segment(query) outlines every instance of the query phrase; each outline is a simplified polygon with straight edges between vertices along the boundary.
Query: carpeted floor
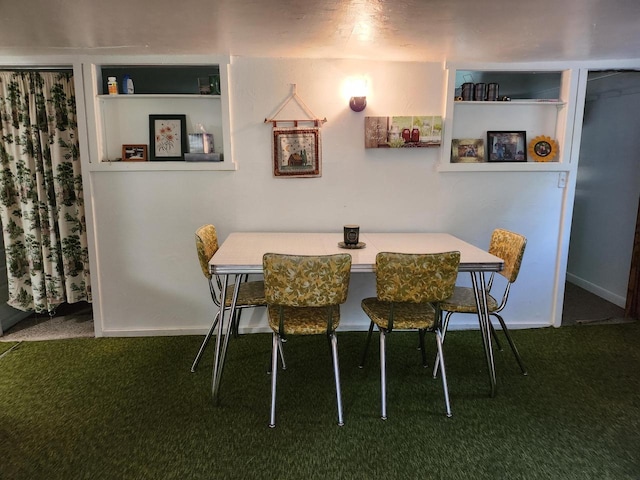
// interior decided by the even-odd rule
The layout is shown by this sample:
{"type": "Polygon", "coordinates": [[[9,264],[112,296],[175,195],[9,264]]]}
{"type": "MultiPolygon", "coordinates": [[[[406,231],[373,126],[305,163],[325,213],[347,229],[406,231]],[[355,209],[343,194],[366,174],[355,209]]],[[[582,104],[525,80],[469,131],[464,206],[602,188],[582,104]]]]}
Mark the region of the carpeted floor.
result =
{"type": "MultiPolygon", "coordinates": [[[[380,420],[380,379],[377,341],[372,343],[365,368],[358,368],[365,340],[365,332],[339,333],[340,374],[346,426],[337,427],[331,360],[325,338],[315,336],[291,337],[286,345],[287,369],[278,373],[277,428],[268,428],[271,378],[266,372],[272,341],[268,334],[241,335],[230,343],[219,406],[211,402],[212,347],[195,373],[189,368],[202,336],[78,339],[20,343],[0,360],[0,479],[15,480],[123,479],[148,480],[272,479],[297,480],[445,479],[450,480],[638,480],[640,476],[640,350],[640,324],[636,323],[513,330],[513,338],[526,362],[530,374],[523,377],[508,347],[495,354],[498,388],[495,398],[489,397],[486,367],[478,331],[455,331],[446,336],[447,373],[453,417],[445,416],[441,381],[421,365],[416,332],[393,332],[388,339],[388,420],[380,420]]],[[[434,335],[428,335],[429,360],[435,355],[434,335]]],[[[0,356],[11,346],[2,342],[0,356]]]]}

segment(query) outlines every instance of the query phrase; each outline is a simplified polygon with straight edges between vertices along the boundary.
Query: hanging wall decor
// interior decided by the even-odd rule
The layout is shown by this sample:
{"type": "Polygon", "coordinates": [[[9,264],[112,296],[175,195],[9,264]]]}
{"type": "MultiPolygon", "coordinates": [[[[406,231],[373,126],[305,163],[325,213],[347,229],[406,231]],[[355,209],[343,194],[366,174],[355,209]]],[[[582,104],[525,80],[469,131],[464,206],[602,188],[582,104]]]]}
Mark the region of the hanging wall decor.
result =
{"type": "Polygon", "coordinates": [[[427,147],[440,147],[442,140],[442,116],[403,116],[381,117],[365,117],[365,148],[404,148],[427,147]]]}
{"type": "Polygon", "coordinates": [[[293,92],[280,107],[272,118],[266,118],[264,123],[272,123],[273,127],[272,159],[273,163],[273,172],[275,177],[321,177],[321,141],[320,128],[322,124],[326,122],[326,118],[322,120],[318,119],[308,108],[296,93],[296,85],[292,84],[293,92]],[[281,120],[275,118],[293,98],[310,118],[294,120],[281,120]]]}
{"type": "Polygon", "coordinates": [[[319,143],[320,135],[318,128],[273,128],[273,136],[274,134],[273,144],[274,176],[286,176],[309,177],[321,176],[320,149],[319,143]]]}

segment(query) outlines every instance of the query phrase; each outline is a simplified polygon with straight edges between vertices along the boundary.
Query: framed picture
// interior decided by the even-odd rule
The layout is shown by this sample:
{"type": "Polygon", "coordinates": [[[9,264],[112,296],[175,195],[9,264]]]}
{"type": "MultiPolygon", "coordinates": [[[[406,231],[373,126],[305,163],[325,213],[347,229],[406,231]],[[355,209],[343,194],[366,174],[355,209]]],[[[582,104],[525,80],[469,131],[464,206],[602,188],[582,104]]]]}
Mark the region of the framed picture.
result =
{"type": "Polygon", "coordinates": [[[451,163],[473,163],[484,162],[484,139],[452,139],[452,146],[451,163]]]}
{"type": "Polygon", "coordinates": [[[160,115],[149,115],[150,160],[155,161],[169,161],[184,160],[184,155],[187,150],[186,115],[182,114],[171,115],[165,114],[160,115]]]}
{"type": "Polygon", "coordinates": [[[527,152],[526,131],[487,131],[488,162],[527,162],[527,152]]]}
{"type": "Polygon", "coordinates": [[[321,176],[321,153],[319,145],[319,128],[274,128],[273,133],[273,156],[274,176],[279,177],[317,177],[321,176]]]}
{"type": "Polygon", "coordinates": [[[530,141],[528,149],[529,156],[536,162],[548,162],[553,160],[558,155],[558,142],[555,140],[547,136],[537,136],[530,141]]]}
{"type": "Polygon", "coordinates": [[[405,148],[438,147],[442,144],[443,121],[441,116],[429,115],[421,116],[365,117],[365,148],[405,148]]]}
{"type": "Polygon", "coordinates": [[[122,161],[147,161],[147,144],[123,144],[122,147],[122,161]]]}

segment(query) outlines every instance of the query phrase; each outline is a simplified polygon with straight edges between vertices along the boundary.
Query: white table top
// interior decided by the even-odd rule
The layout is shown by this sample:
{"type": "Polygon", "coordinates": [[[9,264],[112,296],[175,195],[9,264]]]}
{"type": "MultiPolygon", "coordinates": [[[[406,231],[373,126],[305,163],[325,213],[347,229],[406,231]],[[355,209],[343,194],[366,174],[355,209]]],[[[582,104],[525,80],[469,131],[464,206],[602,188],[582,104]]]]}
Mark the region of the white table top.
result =
{"type": "Polygon", "coordinates": [[[361,249],[345,249],[337,246],[343,239],[343,233],[290,233],[268,232],[234,232],[225,240],[209,263],[211,272],[218,275],[225,274],[262,274],[262,257],[266,252],[299,255],[323,255],[347,252],[352,255],[352,272],[374,272],[375,260],[377,252],[421,253],[436,253],[448,251],[460,251],[461,255],[459,271],[500,271],[503,267],[503,260],[483,250],[446,233],[360,233],[360,241],[367,245],[361,249]]]}

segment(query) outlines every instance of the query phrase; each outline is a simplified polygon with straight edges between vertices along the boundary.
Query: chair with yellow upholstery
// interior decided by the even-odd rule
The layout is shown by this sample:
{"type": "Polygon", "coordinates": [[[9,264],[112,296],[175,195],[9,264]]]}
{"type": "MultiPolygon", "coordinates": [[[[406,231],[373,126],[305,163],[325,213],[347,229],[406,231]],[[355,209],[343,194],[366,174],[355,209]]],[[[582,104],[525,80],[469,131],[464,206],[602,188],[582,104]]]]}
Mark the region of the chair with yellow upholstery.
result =
{"type": "MultiPolygon", "coordinates": [[[[492,234],[488,252],[502,259],[504,263],[503,269],[499,272],[493,272],[489,278],[487,285],[487,303],[489,314],[497,319],[518,363],[523,374],[527,376],[527,371],[515,344],[512,339],[504,320],[500,313],[506,306],[511,286],[517,279],[520,269],[526,245],[526,238],[519,234],[503,229],[495,229],[492,234]],[[496,273],[506,278],[506,285],[500,303],[491,293],[496,273]]],[[[456,286],[452,297],[441,304],[442,310],[446,312],[443,325],[443,335],[446,335],[451,317],[454,313],[463,313],[477,315],[477,307],[473,288],[456,286]]],[[[502,349],[493,326],[490,321],[490,329],[499,349],[502,349]]]]}
{"type": "MultiPolygon", "coordinates": [[[[215,276],[215,282],[209,268],[209,261],[217,251],[219,247],[216,229],[212,224],[206,224],[197,229],[195,233],[195,240],[198,256],[203,274],[207,278],[212,299],[216,307],[216,315],[210,329],[204,339],[191,367],[191,372],[195,371],[202,355],[219,321],[220,295],[223,287],[219,277],[215,276]]],[[[266,301],[264,295],[264,281],[246,281],[246,276],[240,279],[242,282],[239,287],[236,309],[237,317],[233,319],[236,330],[242,309],[266,306],[266,301]]],[[[235,285],[228,285],[225,297],[225,310],[230,309],[235,285]]]]}
{"type": "Polygon", "coordinates": [[[270,420],[269,427],[275,427],[275,417],[278,347],[280,342],[293,335],[326,335],[330,341],[334,372],[338,413],[338,425],[344,425],[342,408],[337,343],[335,332],[340,320],[340,307],[347,299],[351,265],[351,254],[342,254],[309,256],[266,253],[263,258],[264,283],[269,325],[273,332],[272,359],[272,391],[270,420]]]}
{"type": "Polygon", "coordinates": [[[414,254],[383,252],[378,253],[376,257],[376,297],[362,299],[362,308],[371,320],[365,348],[365,353],[371,338],[373,329],[376,324],[380,334],[380,356],[382,419],[387,419],[386,386],[386,335],[395,330],[419,330],[421,342],[426,332],[435,332],[447,416],[451,417],[451,413],[442,345],[441,320],[441,302],[452,295],[457,276],[460,259],[460,252],[453,251],[433,254],[414,254]]]}

